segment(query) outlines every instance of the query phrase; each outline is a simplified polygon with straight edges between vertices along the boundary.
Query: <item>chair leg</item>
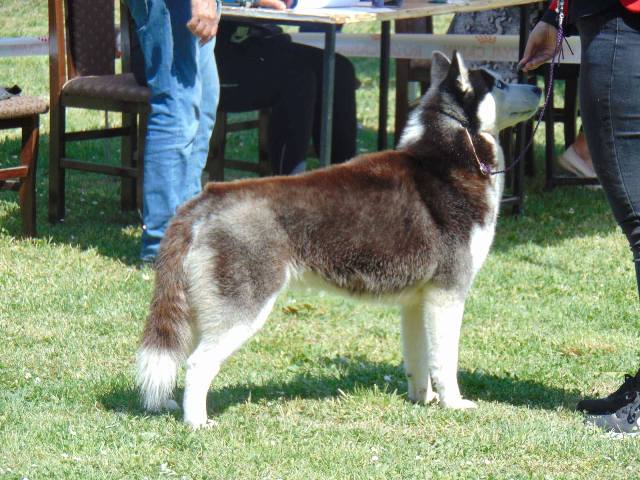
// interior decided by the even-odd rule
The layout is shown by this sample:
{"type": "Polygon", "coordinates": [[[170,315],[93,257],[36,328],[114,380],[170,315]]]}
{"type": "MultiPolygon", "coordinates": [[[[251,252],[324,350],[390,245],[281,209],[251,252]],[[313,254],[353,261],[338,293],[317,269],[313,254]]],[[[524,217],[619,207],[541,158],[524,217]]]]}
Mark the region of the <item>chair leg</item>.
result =
{"type": "MultiPolygon", "coordinates": [[[[524,188],[524,181],[525,165],[524,161],[520,161],[513,169],[513,195],[518,199],[513,207],[513,215],[520,215],[523,210],[524,188]]],[[[515,134],[515,147],[514,158],[522,154],[527,141],[527,134],[528,122],[524,122],[514,126],[515,134]]]]}
{"type": "MultiPolygon", "coordinates": [[[[129,129],[129,134],[122,137],[121,142],[121,165],[124,167],[133,167],[137,164],[134,155],[136,148],[137,132],[135,115],[128,113],[122,113],[122,126],[129,129]]],[[[126,211],[135,210],[136,206],[136,179],[127,177],[121,177],[121,210],[126,211]]]]}
{"type": "MultiPolygon", "coordinates": [[[[525,164],[525,168],[524,173],[529,177],[535,177],[536,173],[535,158],[535,146],[532,140],[534,129],[534,125],[537,121],[539,115],[537,114],[526,123],[526,130],[525,145],[529,145],[531,141],[531,146],[527,149],[524,160],[525,164]]],[[[530,76],[528,79],[528,83],[534,86],[537,84],[537,80],[535,76],[530,76]]]]}
{"type": "MultiPolygon", "coordinates": [[[[503,130],[499,135],[499,141],[502,149],[506,168],[510,165],[513,158],[513,131],[512,126],[503,130]]],[[[512,169],[505,173],[505,180],[504,182],[505,190],[511,190],[513,186],[513,171],[512,169]]]]}
{"type": "Polygon", "coordinates": [[[224,158],[226,143],[226,132],[227,116],[225,112],[219,110],[217,113],[216,122],[211,136],[208,156],[205,168],[209,174],[209,181],[224,181],[224,158]]]}
{"type": "Polygon", "coordinates": [[[65,107],[61,105],[52,108],[50,112],[51,126],[50,125],[49,160],[49,200],[48,211],[49,222],[56,223],[62,220],[65,215],[65,172],[61,165],[61,161],[65,154],[65,107]]]}
{"type": "Polygon", "coordinates": [[[555,178],[553,160],[555,150],[554,127],[555,123],[554,100],[554,88],[552,84],[549,88],[550,77],[548,69],[545,72],[545,89],[550,88],[549,103],[545,111],[545,156],[545,188],[549,190],[555,187],[555,178]]]}
{"type": "Polygon", "coordinates": [[[20,156],[21,164],[28,166],[28,172],[26,177],[22,180],[19,192],[19,201],[22,217],[24,236],[33,237],[37,236],[36,219],[36,175],[39,140],[39,116],[35,115],[26,119],[22,127],[22,146],[20,156]]]}
{"type": "Polygon", "coordinates": [[[575,142],[576,137],[577,123],[578,95],[578,76],[572,77],[566,79],[565,84],[564,127],[565,150],[575,142]]]}
{"type": "MultiPolygon", "coordinates": [[[[531,143],[530,147],[528,148],[524,158],[525,166],[525,174],[529,177],[535,177],[536,173],[535,156],[535,148],[534,143],[531,143]]],[[[534,124],[536,119],[527,121],[525,144],[528,145],[531,140],[534,130],[534,124]]]]}
{"type": "Polygon", "coordinates": [[[402,132],[407,122],[409,105],[408,88],[409,60],[396,60],[396,88],[395,111],[395,121],[394,144],[396,145],[399,143],[402,132]]]}
{"type": "Polygon", "coordinates": [[[274,174],[268,152],[268,142],[269,120],[269,109],[264,109],[259,111],[258,116],[258,136],[259,156],[260,176],[268,176],[274,174]]]}
{"type": "Polygon", "coordinates": [[[135,196],[136,208],[142,212],[143,208],[143,191],[144,169],[144,160],[145,144],[147,129],[148,113],[141,113],[138,115],[137,132],[136,147],[134,152],[135,164],[137,171],[137,177],[135,180],[135,196]]]}

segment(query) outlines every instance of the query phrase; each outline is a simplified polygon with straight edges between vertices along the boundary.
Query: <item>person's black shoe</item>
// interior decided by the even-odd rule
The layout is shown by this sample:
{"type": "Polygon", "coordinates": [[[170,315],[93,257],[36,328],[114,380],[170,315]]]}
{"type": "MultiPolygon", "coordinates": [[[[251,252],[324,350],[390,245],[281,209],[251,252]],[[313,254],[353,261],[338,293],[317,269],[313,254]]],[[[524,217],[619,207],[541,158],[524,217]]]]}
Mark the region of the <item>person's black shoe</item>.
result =
{"type": "Polygon", "coordinates": [[[640,369],[635,376],[625,375],[625,379],[623,385],[617,390],[605,398],[597,399],[588,399],[582,400],[577,404],[576,409],[590,415],[603,415],[612,414],[624,407],[632,403],[640,393],[640,369]]]}

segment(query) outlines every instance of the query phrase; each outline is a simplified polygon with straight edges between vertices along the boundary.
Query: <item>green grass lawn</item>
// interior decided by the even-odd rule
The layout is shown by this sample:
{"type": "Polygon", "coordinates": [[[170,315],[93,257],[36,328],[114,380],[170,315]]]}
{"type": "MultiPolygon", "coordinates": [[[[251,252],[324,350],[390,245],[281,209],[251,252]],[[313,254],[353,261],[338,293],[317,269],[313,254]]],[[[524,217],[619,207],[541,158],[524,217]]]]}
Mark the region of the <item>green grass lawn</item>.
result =
{"type": "MultiPolygon", "coordinates": [[[[524,216],[501,218],[494,248],[477,279],[467,305],[462,336],[459,379],[463,394],[478,403],[478,410],[462,412],[416,406],[406,401],[407,386],[402,372],[397,308],[364,305],[329,295],[296,292],[282,296],[265,328],[225,364],[209,395],[209,411],[218,424],[211,430],[192,432],[173,414],[150,416],[141,411],[133,384],[132,361],[149,303],[153,272],[136,268],[140,229],[136,215],[119,212],[118,181],[90,174],[70,174],[66,223],[52,226],[46,223],[48,118],[43,119],[38,186],[40,238],[33,240],[20,239],[19,213],[14,194],[0,194],[0,478],[105,478],[327,479],[450,478],[637,478],[640,473],[639,439],[612,439],[586,426],[572,407],[581,396],[607,393],[619,385],[623,374],[640,367],[640,312],[629,250],[610,213],[602,192],[572,187],[543,192],[539,176],[528,181],[524,216]]],[[[33,35],[46,32],[46,9],[40,0],[7,0],[0,3],[0,36],[33,35]]],[[[355,62],[363,85],[358,94],[361,150],[374,150],[377,115],[377,65],[368,59],[355,62]]],[[[48,74],[46,58],[0,59],[0,85],[18,83],[29,93],[47,96],[48,74]]],[[[18,145],[17,131],[0,134],[0,164],[14,163],[18,145]]],[[[116,159],[119,145],[95,143],[74,148],[71,154],[102,159],[108,149],[116,159]]],[[[77,127],[101,123],[102,116],[74,113],[69,122],[77,127]]],[[[250,158],[254,153],[253,139],[242,137],[233,147],[250,158]]],[[[537,158],[542,158],[542,144],[536,144],[537,158]]]]}

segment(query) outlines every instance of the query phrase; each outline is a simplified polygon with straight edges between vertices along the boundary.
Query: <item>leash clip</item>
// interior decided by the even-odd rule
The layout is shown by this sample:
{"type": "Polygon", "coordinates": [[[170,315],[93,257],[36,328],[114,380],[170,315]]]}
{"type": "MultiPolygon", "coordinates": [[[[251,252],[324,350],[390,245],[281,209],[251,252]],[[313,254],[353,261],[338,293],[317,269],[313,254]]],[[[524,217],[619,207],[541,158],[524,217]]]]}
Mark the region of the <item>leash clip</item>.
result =
{"type": "Polygon", "coordinates": [[[559,27],[561,27],[562,26],[564,21],[565,15],[564,10],[565,12],[564,3],[565,5],[565,0],[559,0],[558,3],[556,13],[558,13],[558,19],[559,27]]]}
{"type": "Polygon", "coordinates": [[[470,144],[477,164],[480,171],[483,176],[487,177],[493,174],[490,167],[480,160],[477,154],[473,141],[469,132],[467,128],[464,129],[470,144]]]}

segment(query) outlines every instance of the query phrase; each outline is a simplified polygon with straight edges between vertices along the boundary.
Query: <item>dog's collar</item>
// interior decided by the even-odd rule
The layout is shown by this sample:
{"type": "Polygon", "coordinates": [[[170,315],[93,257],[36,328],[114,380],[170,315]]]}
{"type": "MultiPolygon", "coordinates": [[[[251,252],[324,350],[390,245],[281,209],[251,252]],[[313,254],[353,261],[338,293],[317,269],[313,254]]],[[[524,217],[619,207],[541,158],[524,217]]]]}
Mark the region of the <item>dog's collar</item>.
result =
{"type": "Polygon", "coordinates": [[[454,120],[459,123],[464,130],[472,149],[473,154],[477,165],[480,172],[483,176],[490,176],[494,174],[490,166],[488,165],[480,159],[476,151],[471,135],[469,131],[469,127],[471,126],[469,122],[451,113],[439,108],[427,107],[427,109],[441,114],[446,116],[454,120]]]}
{"type": "Polygon", "coordinates": [[[472,125],[467,120],[456,115],[450,112],[444,110],[440,108],[431,107],[427,107],[426,110],[430,110],[439,113],[448,117],[454,120],[460,124],[463,128],[467,129],[472,125]]]}

